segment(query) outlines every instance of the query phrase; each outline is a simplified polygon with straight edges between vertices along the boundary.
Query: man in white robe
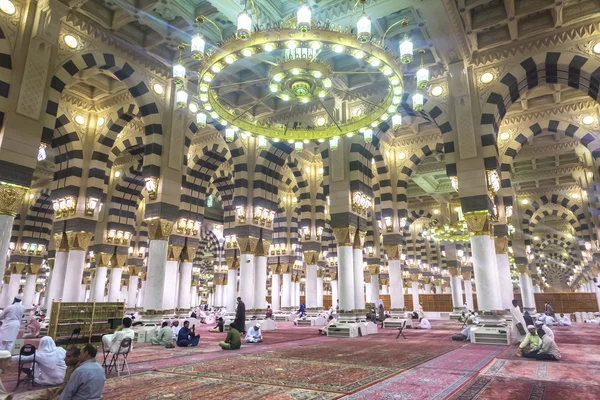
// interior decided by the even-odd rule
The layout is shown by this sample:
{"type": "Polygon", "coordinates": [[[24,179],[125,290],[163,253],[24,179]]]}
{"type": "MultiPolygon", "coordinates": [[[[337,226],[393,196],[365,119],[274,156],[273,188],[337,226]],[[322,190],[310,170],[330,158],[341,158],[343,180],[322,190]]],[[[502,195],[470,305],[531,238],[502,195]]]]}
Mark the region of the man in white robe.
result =
{"type": "MultiPolygon", "coordinates": [[[[57,347],[53,339],[48,336],[44,336],[40,341],[39,347],[36,351],[35,356],[35,383],[43,386],[47,385],[50,386],[59,385],[63,383],[66,370],[65,358],[66,352],[63,348],[57,347]]],[[[21,360],[28,362],[33,361],[34,357],[33,355],[30,356],[21,356],[21,360]]],[[[18,363],[20,356],[13,356],[11,361],[18,363]]]]}
{"type": "Polygon", "coordinates": [[[133,340],[135,336],[135,332],[131,329],[132,323],[132,319],[128,317],[123,319],[122,325],[122,329],[118,330],[113,334],[107,334],[102,336],[102,340],[104,348],[114,354],[118,352],[122,341],[126,338],[130,338],[132,341],[132,347],[133,345],[133,340]]]}
{"type": "Polygon", "coordinates": [[[260,329],[260,323],[257,322],[247,333],[245,337],[246,342],[249,343],[258,343],[263,341],[262,333],[260,329]]]}
{"type": "Polygon", "coordinates": [[[3,322],[0,328],[0,350],[12,351],[13,346],[19,332],[20,327],[25,311],[25,309],[21,303],[22,301],[22,295],[15,296],[13,304],[6,307],[0,316],[0,320],[3,322]]]}
{"type": "Polygon", "coordinates": [[[512,300],[512,306],[510,311],[512,318],[512,330],[515,337],[518,342],[522,342],[524,340],[526,333],[526,324],[522,313],[518,305],[517,300],[512,300]],[[520,322],[523,332],[520,332],[517,326],[520,322]]]}
{"type": "Polygon", "coordinates": [[[561,326],[571,326],[572,324],[571,320],[566,316],[562,313],[561,312],[560,317],[558,324],[561,326]]]}
{"type": "Polygon", "coordinates": [[[415,329],[425,329],[429,330],[431,329],[431,325],[427,318],[421,318],[418,326],[415,327],[415,329]]]}
{"type": "Polygon", "coordinates": [[[538,330],[541,329],[552,339],[554,339],[554,334],[553,332],[547,325],[540,321],[536,321],[535,323],[536,327],[538,330]]]}

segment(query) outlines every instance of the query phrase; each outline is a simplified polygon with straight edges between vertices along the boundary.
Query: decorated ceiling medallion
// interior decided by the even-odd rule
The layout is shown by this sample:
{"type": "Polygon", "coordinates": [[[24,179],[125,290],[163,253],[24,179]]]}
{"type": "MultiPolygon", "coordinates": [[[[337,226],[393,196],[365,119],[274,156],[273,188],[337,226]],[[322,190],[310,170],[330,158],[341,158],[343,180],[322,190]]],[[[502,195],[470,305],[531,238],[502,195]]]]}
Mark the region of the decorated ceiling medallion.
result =
{"type": "Polygon", "coordinates": [[[396,99],[400,102],[403,91],[402,67],[397,55],[390,52],[374,41],[361,44],[351,32],[329,30],[315,24],[309,31],[301,33],[291,27],[270,31],[253,32],[251,40],[246,41],[236,40],[226,41],[217,49],[207,53],[199,72],[201,84],[199,96],[204,108],[209,105],[220,120],[226,121],[244,131],[267,138],[296,141],[327,139],[343,136],[377,124],[391,116],[386,112],[396,99]],[[361,115],[352,115],[348,120],[325,126],[295,127],[252,115],[254,106],[267,102],[272,103],[276,97],[275,112],[295,113],[295,107],[322,106],[322,102],[334,96],[362,98],[348,89],[347,84],[357,74],[370,74],[377,89],[377,95],[368,102],[361,115]],[[241,93],[251,88],[258,93],[265,93],[254,104],[241,106],[231,100],[232,90],[241,93]],[[362,58],[354,57],[359,52],[362,58]]]}

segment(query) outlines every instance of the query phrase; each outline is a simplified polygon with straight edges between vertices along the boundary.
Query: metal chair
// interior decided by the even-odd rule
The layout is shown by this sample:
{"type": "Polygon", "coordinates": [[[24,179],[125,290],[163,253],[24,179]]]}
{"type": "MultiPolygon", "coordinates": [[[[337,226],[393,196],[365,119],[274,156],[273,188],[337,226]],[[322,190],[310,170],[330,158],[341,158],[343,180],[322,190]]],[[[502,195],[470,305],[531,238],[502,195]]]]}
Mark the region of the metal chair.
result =
{"type": "Polygon", "coordinates": [[[404,336],[403,331],[406,326],[406,320],[404,319],[402,323],[401,327],[398,328],[398,334],[396,338],[397,340],[401,334],[403,338],[406,339],[405,334],[404,336]]]}
{"type": "Polygon", "coordinates": [[[78,339],[81,332],[81,329],[79,328],[75,328],[72,332],[68,342],[68,346],[74,344],[74,340],[76,340],[78,339]],[[75,338],[72,337],[75,336],[75,338]]]}
{"type": "MultiPolygon", "coordinates": [[[[128,366],[127,359],[128,355],[131,350],[132,342],[132,338],[124,338],[121,343],[117,352],[113,353],[108,365],[104,365],[106,370],[106,375],[108,376],[114,368],[117,372],[117,375],[120,376],[120,373],[127,367],[127,374],[130,375],[130,371],[128,366]],[[118,364],[120,355],[122,357],[123,363],[120,372],[118,364]]],[[[104,352],[104,345],[103,350],[104,352]]]]}
{"type": "Polygon", "coordinates": [[[18,370],[17,388],[21,382],[27,382],[27,384],[31,383],[32,387],[35,383],[35,373],[36,347],[30,344],[22,346],[19,353],[18,370]],[[26,374],[25,378],[21,379],[22,370],[26,365],[30,365],[31,374],[26,374]],[[22,360],[23,356],[33,356],[33,359],[28,361],[22,360]]]}

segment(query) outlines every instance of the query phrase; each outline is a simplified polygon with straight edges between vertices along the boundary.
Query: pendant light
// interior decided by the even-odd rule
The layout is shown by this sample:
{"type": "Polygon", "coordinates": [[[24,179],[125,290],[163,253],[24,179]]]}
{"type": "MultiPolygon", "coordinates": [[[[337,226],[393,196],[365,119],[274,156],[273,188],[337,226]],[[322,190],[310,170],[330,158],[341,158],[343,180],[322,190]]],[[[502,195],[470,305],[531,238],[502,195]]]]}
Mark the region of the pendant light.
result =
{"type": "Polygon", "coordinates": [[[373,135],[373,131],[371,128],[367,128],[363,133],[364,137],[364,141],[367,143],[370,143],[372,140],[373,135]]]}
{"type": "Polygon", "coordinates": [[[237,38],[242,40],[246,40],[251,37],[252,22],[252,18],[250,14],[246,10],[246,0],[244,3],[244,11],[239,14],[237,18],[237,30],[236,34],[237,38]]]}
{"type": "Polygon", "coordinates": [[[229,143],[233,142],[235,134],[235,130],[231,127],[230,128],[226,128],[225,133],[225,140],[228,144],[229,143]]]}
{"type": "Polygon", "coordinates": [[[371,32],[371,21],[370,17],[365,14],[364,7],[367,0],[360,0],[362,4],[363,12],[361,16],[357,21],[357,37],[358,41],[363,43],[370,41],[372,37],[371,32]]]}
{"type": "Polygon", "coordinates": [[[311,23],[311,8],[304,4],[301,4],[297,12],[297,24],[299,32],[305,33],[310,31],[311,23]]]}
{"type": "Polygon", "coordinates": [[[180,87],[176,92],[176,102],[177,108],[182,109],[186,107],[187,106],[188,98],[188,94],[186,90],[182,87],[180,87]]]}
{"type": "Polygon", "coordinates": [[[184,47],[185,46],[181,45],[177,47],[180,51],[178,63],[173,66],[173,77],[175,84],[182,84],[184,81],[186,72],[186,68],[182,65],[181,60],[181,51],[184,47]]]}
{"type": "Polygon", "coordinates": [[[198,112],[196,115],[196,124],[198,128],[202,128],[206,127],[207,118],[206,114],[202,112],[198,112]]]}
{"type": "Polygon", "coordinates": [[[421,56],[421,63],[420,68],[416,73],[417,87],[422,89],[426,88],[429,82],[429,71],[428,69],[424,67],[423,58],[423,54],[426,52],[422,49],[418,51],[421,56]]]}
{"type": "Polygon", "coordinates": [[[411,62],[413,58],[413,45],[411,41],[409,39],[407,35],[405,35],[405,39],[401,42],[399,47],[400,51],[400,58],[401,62],[406,64],[411,62]]]}
{"type": "Polygon", "coordinates": [[[416,111],[421,111],[423,108],[424,100],[424,96],[420,93],[415,93],[412,97],[413,109],[416,111]]]}
{"type": "Polygon", "coordinates": [[[402,122],[402,116],[399,114],[397,114],[392,116],[392,126],[394,130],[397,130],[401,128],[402,122]]]}

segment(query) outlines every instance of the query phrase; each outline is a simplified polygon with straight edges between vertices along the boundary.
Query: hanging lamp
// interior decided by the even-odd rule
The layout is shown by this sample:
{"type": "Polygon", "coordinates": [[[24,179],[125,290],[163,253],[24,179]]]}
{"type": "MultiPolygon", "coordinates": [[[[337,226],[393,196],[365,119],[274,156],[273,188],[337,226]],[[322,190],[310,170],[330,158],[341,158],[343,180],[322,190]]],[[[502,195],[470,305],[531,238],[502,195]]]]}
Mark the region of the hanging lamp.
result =
{"type": "Polygon", "coordinates": [[[183,84],[185,77],[186,72],[186,68],[182,65],[181,60],[182,54],[181,56],[181,51],[184,47],[184,45],[179,45],[178,48],[180,52],[179,55],[179,59],[177,63],[173,67],[173,77],[175,84],[183,84]]]}
{"type": "Polygon", "coordinates": [[[311,27],[311,8],[304,4],[301,4],[297,12],[297,21],[298,31],[304,33],[309,32],[311,27]]]}
{"type": "Polygon", "coordinates": [[[366,0],[360,0],[362,4],[362,14],[357,21],[357,37],[358,41],[363,43],[370,41],[372,37],[371,32],[371,20],[369,16],[367,16],[364,10],[366,0]]]}
{"type": "Polygon", "coordinates": [[[416,72],[417,87],[423,89],[427,87],[429,82],[429,71],[428,69],[424,67],[423,59],[423,55],[425,52],[422,48],[419,52],[421,59],[420,69],[416,72]]]}
{"type": "Polygon", "coordinates": [[[245,40],[249,39],[251,35],[252,21],[252,17],[247,11],[246,4],[246,0],[244,3],[244,11],[239,14],[237,18],[237,30],[236,35],[238,39],[245,40]]]}

